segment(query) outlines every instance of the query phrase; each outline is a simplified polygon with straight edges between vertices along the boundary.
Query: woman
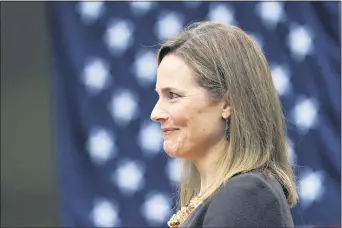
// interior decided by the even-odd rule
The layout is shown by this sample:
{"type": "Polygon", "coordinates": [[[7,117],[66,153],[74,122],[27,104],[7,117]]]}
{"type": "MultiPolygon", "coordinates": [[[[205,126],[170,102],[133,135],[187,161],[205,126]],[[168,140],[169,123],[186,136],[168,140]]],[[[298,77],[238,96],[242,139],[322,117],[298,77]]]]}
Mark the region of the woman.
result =
{"type": "Polygon", "coordinates": [[[164,43],[158,53],[158,67],[156,89],[159,99],[151,114],[151,119],[160,123],[163,130],[164,150],[169,156],[184,159],[179,195],[180,211],[173,216],[167,224],[172,227],[294,227],[290,210],[297,200],[297,195],[293,172],[286,153],[284,119],[278,96],[273,84],[269,66],[261,50],[251,38],[239,28],[212,22],[203,22],[193,24],[179,34],[164,43]]]}

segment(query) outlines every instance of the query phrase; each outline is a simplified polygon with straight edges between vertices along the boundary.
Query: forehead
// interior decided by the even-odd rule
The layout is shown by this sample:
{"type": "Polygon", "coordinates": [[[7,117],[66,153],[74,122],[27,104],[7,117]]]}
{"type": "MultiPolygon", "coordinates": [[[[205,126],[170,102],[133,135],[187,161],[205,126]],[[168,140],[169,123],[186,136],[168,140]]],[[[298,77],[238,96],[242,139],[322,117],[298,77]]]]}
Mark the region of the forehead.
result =
{"type": "Polygon", "coordinates": [[[199,87],[194,80],[193,71],[186,63],[182,58],[178,56],[173,54],[168,54],[170,55],[165,56],[160,64],[158,68],[157,75],[156,90],[161,89],[165,87],[172,87],[182,89],[189,89],[195,87],[199,87]]]}

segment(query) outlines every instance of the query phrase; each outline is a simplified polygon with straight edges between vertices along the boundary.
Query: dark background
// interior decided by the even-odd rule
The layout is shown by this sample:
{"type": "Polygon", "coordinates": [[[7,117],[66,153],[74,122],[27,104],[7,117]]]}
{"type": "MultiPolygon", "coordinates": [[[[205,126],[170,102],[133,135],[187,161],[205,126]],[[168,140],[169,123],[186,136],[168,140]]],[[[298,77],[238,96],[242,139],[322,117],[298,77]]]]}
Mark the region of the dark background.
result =
{"type": "Polygon", "coordinates": [[[58,205],[56,183],[56,161],[54,157],[53,148],[54,143],[52,139],[53,131],[52,99],[51,88],[51,77],[49,73],[49,40],[47,28],[46,7],[44,2],[1,2],[1,227],[23,226],[27,227],[50,226],[58,226],[58,205]]]}

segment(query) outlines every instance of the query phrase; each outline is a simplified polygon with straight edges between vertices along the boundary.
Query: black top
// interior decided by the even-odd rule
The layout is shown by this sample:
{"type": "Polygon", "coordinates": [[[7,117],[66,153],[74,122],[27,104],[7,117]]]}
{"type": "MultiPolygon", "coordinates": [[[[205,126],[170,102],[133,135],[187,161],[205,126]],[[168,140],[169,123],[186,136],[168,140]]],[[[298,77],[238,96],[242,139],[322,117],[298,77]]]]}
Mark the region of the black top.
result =
{"type": "Polygon", "coordinates": [[[224,185],[219,188],[213,196],[195,209],[180,227],[294,227],[290,210],[283,189],[277,180],[273,177],[264,175],[257,171],[254,171],[237,175],[233,177],[224,185]]]}

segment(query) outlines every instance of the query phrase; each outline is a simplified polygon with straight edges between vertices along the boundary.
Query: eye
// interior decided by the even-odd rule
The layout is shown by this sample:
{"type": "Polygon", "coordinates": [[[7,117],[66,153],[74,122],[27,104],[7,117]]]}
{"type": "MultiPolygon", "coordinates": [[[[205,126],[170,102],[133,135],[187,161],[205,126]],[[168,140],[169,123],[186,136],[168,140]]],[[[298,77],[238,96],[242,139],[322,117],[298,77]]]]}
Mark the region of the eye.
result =
{"type": "Polygon", "coordinates": [[[174,99],[180,97],[178,94],[171,92],[169,92],[169,97],[170,99],[174,99]]]}

